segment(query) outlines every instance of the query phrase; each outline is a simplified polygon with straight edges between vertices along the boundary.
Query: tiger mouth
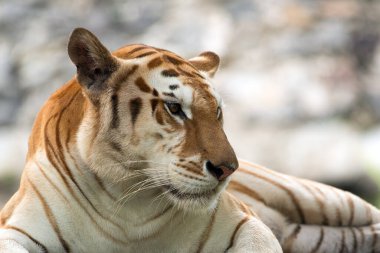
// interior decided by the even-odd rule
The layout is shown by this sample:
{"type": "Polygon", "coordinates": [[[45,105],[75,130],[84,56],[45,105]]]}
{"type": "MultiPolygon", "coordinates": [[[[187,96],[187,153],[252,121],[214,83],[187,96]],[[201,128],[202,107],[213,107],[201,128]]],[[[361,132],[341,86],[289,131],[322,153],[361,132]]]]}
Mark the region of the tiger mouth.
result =
{"type": "Polygon", "coordinates": [[[163,187],[169,192],[167,193],[169,193],[180,199],[201,199],[210,198],[211,196],[216,194],[216,189],[213,189],[209,190],[199,193],[193,193],[183,192],[179,190],[171,185],[167,185],[163,187]]]}

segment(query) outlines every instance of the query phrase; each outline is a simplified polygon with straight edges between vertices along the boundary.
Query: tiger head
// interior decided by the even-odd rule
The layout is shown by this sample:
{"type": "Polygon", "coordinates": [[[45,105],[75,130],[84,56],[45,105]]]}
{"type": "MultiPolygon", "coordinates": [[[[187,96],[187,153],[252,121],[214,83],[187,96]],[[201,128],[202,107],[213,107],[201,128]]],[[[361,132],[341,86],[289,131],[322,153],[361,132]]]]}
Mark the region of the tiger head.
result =
{"type": "Polygon", "coordinates": [[[211,85],[210,81],[219,66],[219,56],[209,51],[189,60],[185,60],[172,52],[144,45],[132,45],[126,46],[111,54],[92,33],[82,28],[76,28],[69,39],[68,51],[70,58],[77,68],[77,79],[88,105],[77,135],[80,155],[101,178],[121,179],[138,172],[147,179],[173,203],[179,206],[199,209],[212,207],[217,201],[220,192],[225,187],[229,177],[238,167],[237,158],[223,130],[222,100],[211,85]]]}

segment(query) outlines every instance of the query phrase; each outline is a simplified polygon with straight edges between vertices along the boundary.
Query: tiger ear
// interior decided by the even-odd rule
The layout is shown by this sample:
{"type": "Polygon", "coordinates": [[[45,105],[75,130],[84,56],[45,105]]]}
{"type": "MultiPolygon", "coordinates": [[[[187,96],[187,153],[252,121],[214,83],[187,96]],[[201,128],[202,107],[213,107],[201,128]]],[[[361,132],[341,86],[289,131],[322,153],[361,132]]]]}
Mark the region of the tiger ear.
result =
{"type": "Polygon", "coordinates": [[[81,86],[87,89],[91,93],[98,92],[105,87],[105,82],[117,68],[117,61],[105,47],[97,38],[96,36],[89,31],[83,28],[76,28],[71,34],[68,45],[68,53],[71,60],[77,67],[77,79],[81,86]]]}
{"type": "Polygon", "coordinates": [[[218,69],[220,63],[220,59],[218,55],[213,52],[208,51],[202,53],[198,56],[190,59],[190,63],[199,70],[205,73],[210,77],[212,78],[215,74],[218,69]]]}

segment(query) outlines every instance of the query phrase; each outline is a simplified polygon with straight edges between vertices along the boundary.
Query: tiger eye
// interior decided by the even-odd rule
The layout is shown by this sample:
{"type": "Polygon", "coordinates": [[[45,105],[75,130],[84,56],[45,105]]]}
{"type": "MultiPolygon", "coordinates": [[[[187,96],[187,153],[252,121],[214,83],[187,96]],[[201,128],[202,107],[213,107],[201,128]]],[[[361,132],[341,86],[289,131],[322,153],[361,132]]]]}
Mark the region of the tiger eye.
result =
{"type": "Polygon", "coordinates": [[[178,114],[181,110],[181,108],[180,104],[176,103],[170,103],[169,105],[168,103],[168,108],[170,112],[174,114],[178,114]]]}

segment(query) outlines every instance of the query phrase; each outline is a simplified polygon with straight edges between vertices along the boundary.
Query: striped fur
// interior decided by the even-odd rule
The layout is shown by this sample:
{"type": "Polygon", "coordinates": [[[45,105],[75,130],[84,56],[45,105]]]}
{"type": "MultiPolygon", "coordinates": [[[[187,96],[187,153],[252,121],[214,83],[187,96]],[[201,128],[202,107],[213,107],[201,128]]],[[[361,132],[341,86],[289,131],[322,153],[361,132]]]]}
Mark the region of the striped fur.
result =
{"type": "Polygon", "coordinates": [[[380,215],[378,210],[357,197],[337,189],[313,182],[284,175],[241,161],[239,170],[229,177],[239,164],[224,133],[221,99],[209,82],[219,66],[219,57],[209,51],[187,61],[172,52],[143,45],[132,45],[124,47],[111,54],[92,33],[80,27],[71,34],[68,50],[70,58],[77,67],[77,75],[51,96],[38,114],[30,137],[27,161],[18,190],[0,213],[0,252],[76,253],[85,252],[326,252],[380,252],[378,236],[380,215]]]}
{"type": "Polygon", "coordinates": [[[229,180],[219,180],[220,170],[228,173],[237,168],[238,164],[236,157],[223,131],[219,110],[221,101],[210,85],[210,78],[216,70],[220,60],[214,53],[206,53],[193,60],[187,61],[168,51],[143,45],[132,45],[121,48],[112,54],[87,30],[80,28],[74,31],[70,39],[68,49],[70,58],[77,67],[77,75],[49,98],[37,116],[29,141],[29,150],[19,189],[0,212],[0,252],[78,253],[85,252],[281,252],[281,248],[273,233],[247,206],[224,190],[229,180]]]}
{"type": "Polygon", "coordinates": [[[352,194],[323,184],[278,173],[245,161],[240,161],[240,167],[229,184],[228,191],[247,204],[273,232],[281,244],[284,252],[302,253],[323,252],[373,252],[380,252],[380,211],[363,200],[352,194]]]}

